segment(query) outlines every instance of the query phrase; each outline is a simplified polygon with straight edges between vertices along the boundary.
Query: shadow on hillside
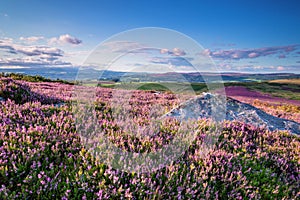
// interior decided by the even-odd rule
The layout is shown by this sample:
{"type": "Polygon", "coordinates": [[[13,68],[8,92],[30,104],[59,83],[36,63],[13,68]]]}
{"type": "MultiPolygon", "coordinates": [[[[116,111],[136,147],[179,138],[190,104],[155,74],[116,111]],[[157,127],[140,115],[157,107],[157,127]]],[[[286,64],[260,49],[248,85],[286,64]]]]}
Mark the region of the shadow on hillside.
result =
{"type": "Polygon", "coordinates": [[[27,102],[39,102],[42,104],[53,104],[64,103],[63,99],[42,94],[34,92],[31,89],[28,85],[14,81],[13,79],[7,78],[3,78],[1,79],[0,80],[0,86],[1,88],[0,93],[0,97],[4,98],[4,100],[10,99],[14,101],[18,104],[23,104],[27,102]]]}

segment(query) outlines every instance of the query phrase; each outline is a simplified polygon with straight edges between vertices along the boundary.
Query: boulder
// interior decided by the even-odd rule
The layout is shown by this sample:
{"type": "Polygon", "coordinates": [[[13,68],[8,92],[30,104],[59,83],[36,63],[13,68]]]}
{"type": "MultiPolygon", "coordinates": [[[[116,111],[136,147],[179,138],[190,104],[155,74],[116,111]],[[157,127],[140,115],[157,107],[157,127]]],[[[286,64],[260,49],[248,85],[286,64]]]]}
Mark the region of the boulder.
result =
{"type": "Polygon", "coordinates": [[[294,121],[276,117],[269,114],[249,104],[243,103],[239,101],[225,96],[207,93],[203,94],[185,102],[176,108],[164,115],[166,117],[174,117],[180,120],[194,119],[203,118],[209,118],[215,121],[219,122],[224,120],[235,121],[240,121],[258,127],[263,127],[271,131],[280,130],[286,130],[294,134],[300,135],[300,124],[294,121]]]}

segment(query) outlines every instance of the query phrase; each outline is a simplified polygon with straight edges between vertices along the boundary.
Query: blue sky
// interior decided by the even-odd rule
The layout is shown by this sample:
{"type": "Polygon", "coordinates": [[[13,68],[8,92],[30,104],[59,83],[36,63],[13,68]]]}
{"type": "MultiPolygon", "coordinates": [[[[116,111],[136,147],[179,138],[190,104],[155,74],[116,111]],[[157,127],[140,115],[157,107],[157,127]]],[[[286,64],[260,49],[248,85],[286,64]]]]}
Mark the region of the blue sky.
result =
{"type": "Polygon", "coordinates": [[[2,0],[0,4],[0,67],[23,67],[80,66],[88,55],[99,43],[113,35],[130,29],[144,27],[160,27],[172,29],[185,34],[194,39],[205,48],[205,53],[213,59],[218,67],[223,71],[250,72],[291,72],[300,73],[300,1],[294,1],[216,1],[108,1],[63,1],[47,1],[29,0],[25,1],[9,0],[2,0]]]}

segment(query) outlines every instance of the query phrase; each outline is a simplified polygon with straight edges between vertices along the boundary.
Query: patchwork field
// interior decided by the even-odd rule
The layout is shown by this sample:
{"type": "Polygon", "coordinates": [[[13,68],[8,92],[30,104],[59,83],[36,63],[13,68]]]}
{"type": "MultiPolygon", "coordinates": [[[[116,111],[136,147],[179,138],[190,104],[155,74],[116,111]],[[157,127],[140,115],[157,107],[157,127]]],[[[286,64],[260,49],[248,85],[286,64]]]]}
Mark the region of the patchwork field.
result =
{"type": "MultiPolygon", "coordinates": [[[[93,156],[83,144],[82,138],[77,131],[72,106],[74,85],[57,82],[31,82],[2,77],[0,81],[1,90],[0,115],[0,199],[7,199],[154,199],[299,199],[300,169],[300,137],[286,132],[272,132],[235,121],[217,124],[208,119],[199,119],[196,123],[197,134],[195,139],[185,152],[169,164],[155,171],[141,174],[132,172],[130,173],[115,169],[93,156]],[[219,137],[212,148],[202,149],[205,138],[217,133],[219,137]],[[201,156],[205,150],[208,152],[205,156],[201,156]]],[[[187,97],[178,98],[175,94],[168,92],[157,92],[148,87],[138,90],[130,91],[131,96],[127,107],[131,122],[126,124],[117,117],[112,116],[113,94],[127,94],[126,91],[98,87],[96,94],[97,99],[93,113],[96,115],[103,134],[120,149],[130,152],[155,152],[171,142],[174,137],[179,133],[178,122],[170,120],[160,124],[159,132],[151,137],[133,135],[129,132],[135,125],[145,128],[154,116],[152,110],[158,115],[162,114],[185,101],[187,97]]],[[[286,99],[265,94],[239,86],[226,88],[227,95],[241,101],[249,103],[273,115],[300,122],[300,102],[294,99],[286,99]]],[[[148,128],[147,133],[152,134],[155,129],[148,128]]],[[[121,160],[115,160],[121,164],[121,160]]]]}

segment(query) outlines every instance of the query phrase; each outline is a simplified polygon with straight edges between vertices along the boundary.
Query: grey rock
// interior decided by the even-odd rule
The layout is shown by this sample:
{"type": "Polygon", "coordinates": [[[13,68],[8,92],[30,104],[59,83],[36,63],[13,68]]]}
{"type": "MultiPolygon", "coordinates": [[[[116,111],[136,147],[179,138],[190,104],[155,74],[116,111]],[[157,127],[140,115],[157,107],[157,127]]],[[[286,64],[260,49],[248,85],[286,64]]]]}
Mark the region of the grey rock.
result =
{"type": "Polygon", "coordinates": [[[54,108],[55,107],[59,108],[64,106],[66,103],[62,102],[54,104],[54,108]]]}
{"type": "Polygon", "coordinates": [[[172,110],[168,113],[163,116],[166,117],[174,117],[180,120],[194,119],[203,118],[210,118],[218,122],[225,120],[233,121],[234,120],[243,122],[258,127],[263,127],[271,131],[278,130],[286,130],[294,134],[300,135],[300,124],[294,121],[276,117],[269,114],[253,106],[239,101],[231,98],[220,95],[216,95],[205,93],[203,95],[192,99],[185,102],[176,108],[172,110]]]}

